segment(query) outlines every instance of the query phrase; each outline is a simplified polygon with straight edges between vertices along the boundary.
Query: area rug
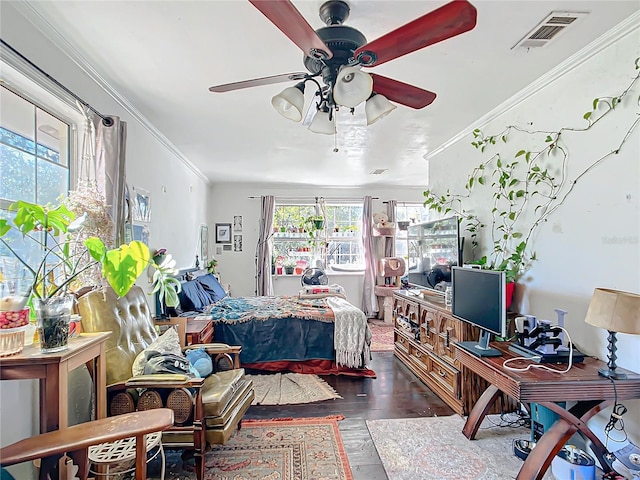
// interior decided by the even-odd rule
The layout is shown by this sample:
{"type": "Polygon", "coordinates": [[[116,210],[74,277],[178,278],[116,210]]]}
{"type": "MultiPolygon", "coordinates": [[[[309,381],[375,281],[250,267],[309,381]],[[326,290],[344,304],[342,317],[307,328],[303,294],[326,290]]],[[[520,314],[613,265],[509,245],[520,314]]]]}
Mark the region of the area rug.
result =
{"type": "MultiPolygon", "coordinates": [[[[226,445],[214,446],[206,455],[206,464],[205,480],[353,480],[352,474],[337,423],[343,416],[331,416],[322,418],[280,419],[268,420],[243,420],[242,428],[234,433],[226,445]]],[[[196,478],[192,466],[181,468],[178,455],[168,454],[166,480],[191,480],[196,478]]]]}
{"type": "Polygon", "coordinates": [[[331,399],[342,398],[333,388],[317,375],[311,374],[287,373],[273,373],[275,374],[255,375],[247,375],[253,382],[255,397],[252,405],[275,405],[302,404],[328,400],[331,399]]]}
{"type": "MultiPolygon", "coordinates": [[[[514,428],[501,421],[499,415],[491,415],[486,417],[474,440],[470,441],[461,433],[465,419],[457,415],[444,417],[427,417],[407,419],[379,420],[367,420],[367,425],[389,480],[511,480],[515,478],[523,462],[513,454],[512,442],[516,439],[528,439],[531,431],[523,427],[514,428]]],[[[543,479],[553,479],[549,471],[543,479]]]]}
{"type": "Polygon", "coordinates": [[[394,346],[393,325],[388,324],[372,323],[368,323],[372,333],[371,352],[392,351],[394,350],[394,346]]]}

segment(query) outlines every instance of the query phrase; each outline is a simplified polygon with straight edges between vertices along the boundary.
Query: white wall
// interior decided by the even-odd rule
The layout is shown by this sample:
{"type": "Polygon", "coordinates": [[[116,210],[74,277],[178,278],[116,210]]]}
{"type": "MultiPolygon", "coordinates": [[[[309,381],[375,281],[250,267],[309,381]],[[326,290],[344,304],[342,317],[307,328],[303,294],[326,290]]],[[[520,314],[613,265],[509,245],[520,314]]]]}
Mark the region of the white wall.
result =
{"type": "MultiPolygon", "coordinates": [[[[521,311],[545,319],[556,320],[555,308],[568,310],[567,326],[573,340],[582,351],[606,360],[606,331],[585,324],[584,319],[594,287],[604,287],[640,293],[640,129],[636,128],[618,155],[612,155],[578,181],[572,194],[539,230],[534,249],[539,259],[528,273],[525,281],[527,292],[521,311]]],[[[587,125],[581,115],[590,110],[593,98],[621,94],[636,74],[634,62],[640,55],[640,36],[637,30],[607,48],[507,113],[481,128],[487,134],[500,133],[507,125],[516,125],[534,130],[552,131],[563,126],[582,127],[587,125]]],[[[568,176],[570,180],[592,163],[617,147],[630,126],[637,118],[640,86],[636,86],[615,113],[585,134],[567,132],[564,139],[570,151],[568,176]]],[[[448,188],[460,193],[472,168],[488,158],[471,146],[471,135],[429,161],[434,192],[443,192],[448,188]]],[[[640,368],[640,336],[618,334],[618,365],[639,372],[640,368]]],[[[624,401],[629,411],[623,421],[634,444],[640,443],[640,401],[624,401]]],[[[517,140],[513,146],[500,144],[497,151],[506,152],[505,159],[511,158],[508,148],[516,148],[517,140]]],[[[602,422],[608,418],[608,412],[595,420],[602,422]]]]}
{"type": "MultiPolygon", "coordinates": [[[[363,187],[333,189],[319,186],[297,187],[269,186],[244,184],[214,184],[212,188],[209,223],[213,227],[217,223],[232,223],[234,215],[243,215],[243,252],[224,251],[221,255],[215,255],[219,262],[217,269],[222,275],[223,282],[231,284],[231,291],[234,296],[254,295],[256,290],[255,269],[255,260],[259,228],[261,205],[260,195],[273,195],[277,197],[312,199],[317,196],[328,199],[335,198],[363,198],[366,194],[373,197],[373,212],[387,211],[384,201],[391,200],[410,202],[423,202],[422,189],[363,187]]],[[[329,281],[343,285],[346,289],[349,300],[356,305],[360,305],[362,296],[362,275],[333,275],[329,281]]],[[[278,278],[274,283],[274,288],[277,293],[294,294],[300,289],[299,276],[288,278],[278,278]]],[[[212,242],[212,252],[216,253],[216,245],[212,242]]]]}
{"type": "MultiPolygon", "coordinates": [[[[200,225],[206,223],[209,190],[208,184],[144,126],[133,115],[117,102],[18,13],[9,2],[2,2],[1,28],[3,40],[103,114],[116,115],[127,123],[127,185],[143,188],[151,193],[152,222],[148,225],[150,230],[150,249],[165,248],[175,257],[179,268],[192,266],[199,247],[199,237],[200,225]]],[[[38,432],[37,383],[29,381],[1,381],[0,386],[0,444],[5,445],[38,432]]],[[[143,276],[139,282],[143,287],[148,289],[147,278],[143,276]]],[[[17,478],[27,478],[23,471],[17,478]]]]}

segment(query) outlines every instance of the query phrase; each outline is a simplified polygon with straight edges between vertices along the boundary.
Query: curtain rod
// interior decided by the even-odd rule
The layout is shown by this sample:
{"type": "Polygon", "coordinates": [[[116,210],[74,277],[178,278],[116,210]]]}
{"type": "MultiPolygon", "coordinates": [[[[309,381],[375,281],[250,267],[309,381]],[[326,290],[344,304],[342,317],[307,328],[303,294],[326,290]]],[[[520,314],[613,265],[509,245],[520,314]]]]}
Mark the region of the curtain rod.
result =
{"type": "Polygon", "coordinates": [[[110,117],[102,114],[88,103],[82,99],[66,87],[31,61],[2,39],[0,39],[1,44],[10,50],[22,60],[53,83],[78,102],[95,113],[102,119],[103,125],[109,127],[113,125],[113,119],[110,117]]]}
{"type": "MultiPolygon", "coordinates": [[[[295,196],[291,197],[281,196],[275,196],[275,200],[314,200],[321,199],[335,201],[344,201],[361,200],[365,197],[323,197],[321,196],[317,197],[315,196],[311,197],[295,196]]],[[[260,199],[262,196],[249,196],[248,199],[260,199]]],[[[376,200],[380,197],[370,197],[376,200]]]]}

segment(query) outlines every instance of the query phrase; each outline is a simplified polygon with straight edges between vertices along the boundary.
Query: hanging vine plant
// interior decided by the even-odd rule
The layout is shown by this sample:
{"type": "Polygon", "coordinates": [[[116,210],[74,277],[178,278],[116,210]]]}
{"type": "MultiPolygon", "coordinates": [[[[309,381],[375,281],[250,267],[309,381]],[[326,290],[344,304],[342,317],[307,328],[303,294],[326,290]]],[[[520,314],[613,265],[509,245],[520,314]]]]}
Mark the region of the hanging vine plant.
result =
{"type": "Polygon", "coordinates": [[[492,244],[489,254],[474,262],[487,268],[506,271],[508,282],[519,281],[537,258],[532,246],[534,235],[540,225],[547,221],[548,217],[563,205],[579,181],[595,167],[610,157],[619,154],[640,121],[640,111],[629,125],[621,141],[603,156],[592,161],[573,179],[569,179],[567,174],[569,151],[565,137],[566,132],[585,133],[614,113],[623,102],[634,102],[636,107],[640,105],[640,96],[632,100],[629,95],[640,78],[640,59],[635,59],[635,75],[627,88],[618,95],[598,97],[591,102],[591,109],[581,117],[587,124],[582,127],[563,127],[555,131],[531,130],[515,126],[507,126],[501,133],[488,135],[479,129],[474,129],[472,145],[483,154],[491,152],[496,145],[509,142],[513,138],[525,136],[524,145],[535,145],[531,147],[516,148],[512,158],[506,158],[498,151],[474,168],[468,177],[462,194],[453,193],[448,189],[444,194],[427,189],[424,193],[426,207],[443,215],[457,214],[470,236],[474,251],[478,244],[477,237],[483,227],[490,226],[492,244]],[[476,189],[490,188],[493,203],[489,219],[483,219],[465,208],[464,204],[476,189]]]}

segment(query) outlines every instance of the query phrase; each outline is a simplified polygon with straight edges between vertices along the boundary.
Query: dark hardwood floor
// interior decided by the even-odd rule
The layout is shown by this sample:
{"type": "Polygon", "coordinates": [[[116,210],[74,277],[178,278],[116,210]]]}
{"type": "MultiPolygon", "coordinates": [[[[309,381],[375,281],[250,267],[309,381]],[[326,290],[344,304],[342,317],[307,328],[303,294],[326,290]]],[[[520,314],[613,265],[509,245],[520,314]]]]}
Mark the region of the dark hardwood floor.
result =
{"type": "Polygon", "coordinates": [[[387,480],[386,475],[366,425],[366,420],[379,419],[408,418],[426,416],[442,416],[454,414],[453,410],[422,383],[390,352],[372,352],[372,369],[377,373],[377,378],[359,378],[343,376],[322,376],[343,398],[309,404],[276,406],[251,406],[244,418],[261,419],[292,417],[321,417],[329,415],[342,415],[346,418],[339,423],[342,437],[355,480],[387,480]]]}

